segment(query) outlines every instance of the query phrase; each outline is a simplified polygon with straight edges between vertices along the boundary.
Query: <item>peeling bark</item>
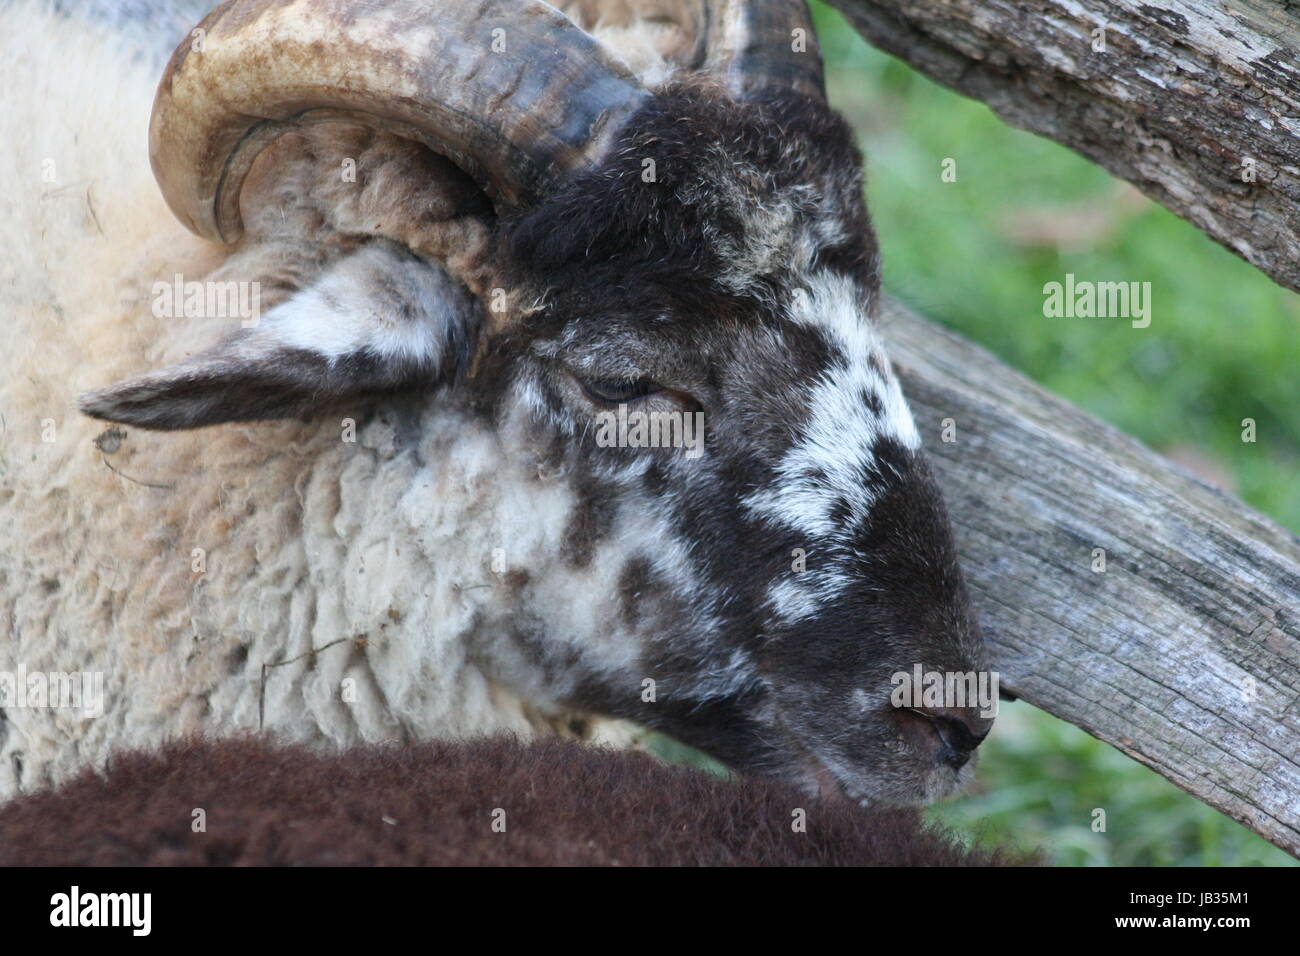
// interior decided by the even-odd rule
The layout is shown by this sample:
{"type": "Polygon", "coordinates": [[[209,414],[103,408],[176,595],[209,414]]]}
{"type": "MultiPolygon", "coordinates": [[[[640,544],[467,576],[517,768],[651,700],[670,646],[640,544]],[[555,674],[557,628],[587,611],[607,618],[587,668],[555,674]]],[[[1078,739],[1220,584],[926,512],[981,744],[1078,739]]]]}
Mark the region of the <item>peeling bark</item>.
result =
{"type": "Polygon", "coordinates": [[[986,103],[1009,123],[1061,142],[1136,186],[1290,289],[1300,290],[1300,21],[1290,4],[1255,0],[1162,0],[1154,4],[1120,0],[830,0],[868,40],[941,83],[986,103]],[[1104,35],[1104,51],[1095,48],[1097,37],[1104,35]]]}

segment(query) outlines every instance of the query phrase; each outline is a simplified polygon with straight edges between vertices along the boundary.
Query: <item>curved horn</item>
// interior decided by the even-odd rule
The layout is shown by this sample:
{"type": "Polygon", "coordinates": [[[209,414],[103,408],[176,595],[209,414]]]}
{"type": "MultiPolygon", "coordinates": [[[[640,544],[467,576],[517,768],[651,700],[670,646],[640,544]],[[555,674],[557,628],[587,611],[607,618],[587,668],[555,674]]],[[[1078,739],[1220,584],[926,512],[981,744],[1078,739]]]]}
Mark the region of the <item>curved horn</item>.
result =
{"type": "Polygon", "coordinates": [[[826,98],[820,49],[805,0],[718,0],[711,5],[705,71],[720,80],[737,96],[748,97],[763,89],[787,89],[822,99],[826,98]]]}
{"type": "Polygon", "coordinates": [[[533,201],[557,178],[596,159],[621,123],[648,95],[625,68],[609,57],[594,40],[545,3],[524,0],[230,0],[210,13],[170,60],[158,89],[150,125],[150,154],[155,176],[171,209],[187,227],[203,237],[233,243],[242,232],[238,201],[243,180],[260,150],[289,129],[318,121],[349,120],[392,131],[420,142],[462,166],[500,205],[515,206],[533,201]]]}

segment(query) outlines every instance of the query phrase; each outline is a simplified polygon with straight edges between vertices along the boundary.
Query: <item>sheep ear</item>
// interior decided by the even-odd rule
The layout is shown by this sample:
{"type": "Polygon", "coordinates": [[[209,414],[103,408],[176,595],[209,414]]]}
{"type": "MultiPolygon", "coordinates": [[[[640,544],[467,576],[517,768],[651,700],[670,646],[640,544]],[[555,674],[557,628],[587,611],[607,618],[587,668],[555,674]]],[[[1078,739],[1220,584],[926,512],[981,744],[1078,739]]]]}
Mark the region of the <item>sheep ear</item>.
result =
{"type": "Polygon", "coordinates": [[[175,430],[229,422],[298,417],[331,402],[434,385],[457,375],[467,364],[480,311],[467,289],[439,267],[390,242],[376,241],[341,260],[312,285],[212,347],[181,362],[80,396],[79,409],[93,417],[152,429],[175,430]]]}

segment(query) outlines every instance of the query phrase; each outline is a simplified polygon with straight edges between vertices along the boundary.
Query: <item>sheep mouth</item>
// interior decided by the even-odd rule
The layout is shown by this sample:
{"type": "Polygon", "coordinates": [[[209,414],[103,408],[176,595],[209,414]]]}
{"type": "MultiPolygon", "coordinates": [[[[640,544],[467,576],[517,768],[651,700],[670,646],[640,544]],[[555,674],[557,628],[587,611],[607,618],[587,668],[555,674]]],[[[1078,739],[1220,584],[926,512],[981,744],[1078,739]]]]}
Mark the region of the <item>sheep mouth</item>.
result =
{"type": "Polygon", "coordinates": [[[881,806],[906,806],[925,805],[952,795],[961,789],[966,775],[962,772],[938,766],[928,769],[920,774],[914,785],[905,792],[871,793],[845,779],[846,775],[819,756],[803,748],[804,757],[800,766],[799,777],[805,789],[824,800],[838,802],[849,801],[862,808],[881,806]]]}
{"type": "Polygon", "coordinates": [[[874,798],[848,782],[844,773],[835,767],[833,761],[827,760],[801,741],[784,723],[782,727],[795,753],[796,779],[801,787],[809,793],[829,802],[840,802],[849,801],[863,808],[867,808],[876,802],[874,798]]]}
{"type": "Polygon", "coordinates": [[[849,801],[865,809],[878,802],[872,797],[847,782],[833,766],[808,748],[801,747],[803,755],[803,775],[806,787],[822,799],[831,802],[849,801]]]}
{"type": "Polygon", "coordinates": [[[925,805],[952,795],[960,790],[973,772],[974,760],[960,770],[938,765],[918,769],[914,783],[904,788],[888,788],[883,792],[878,788],[864,788],[858,775],[854,774],[829,755],[824,756],[786,731],[795,755],[794,776],[804,790],[824,800],[839,802],[848,801],[860,807],[925,805]]]}
{"type": "Polygon", "coordinates": [[[810,764],[805,770],[806,778],[811,784],[818,796],[823,800],[833,802],[848,800],[865,809],[871,805],[872,801],[867,795],[846,784],[827,766],[814,757],[810,764]]]}
{"type": "Polygon", "coordinates": [[[810,795],[832,802],[850,802],[862,808],[878,806],[911,806],[928,804],[956,793],[973,772],[974,760],[960,771],[939,765],[916,768],[914,781],[908,786],[872,786],[831,754],[824,753],[801,737],[778,710],[775,716],[775,725],[785,739],[789,760],[786,765],[793,782],[810,795]]]}

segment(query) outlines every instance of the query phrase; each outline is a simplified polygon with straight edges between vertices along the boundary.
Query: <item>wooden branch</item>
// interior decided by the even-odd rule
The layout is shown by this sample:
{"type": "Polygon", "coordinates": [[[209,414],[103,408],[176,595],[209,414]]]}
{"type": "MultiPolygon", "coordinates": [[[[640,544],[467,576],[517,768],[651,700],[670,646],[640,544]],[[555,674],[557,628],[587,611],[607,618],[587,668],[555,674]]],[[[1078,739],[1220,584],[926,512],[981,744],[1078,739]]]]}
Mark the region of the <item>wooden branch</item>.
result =
{"type": "Polygon", "coordinates": [[[1293,854],[1300,855],[1300,540],[1239,502],[1200,483],[1139,443],[1052,395],[980,348],[890,302],[881,325],[950,507],[965,570],[1005,689],[1116,746],[1293,854]],[[941,437],[944,419],[953,419],[956,440],[946,444],[941,437]]]}
{"type": "Polygon", "coordinates": [[[867,39],[942,83],[986,103],[1008,122],[1065,144],[1130,182],[1290,289],[1300,290],[1300,21],[1290,4],[1267,0],[1093,0],[830,0],[867,39]],[[1093,31],[1104,26],[1105,52],[1095,52],[1093,31]]]}

